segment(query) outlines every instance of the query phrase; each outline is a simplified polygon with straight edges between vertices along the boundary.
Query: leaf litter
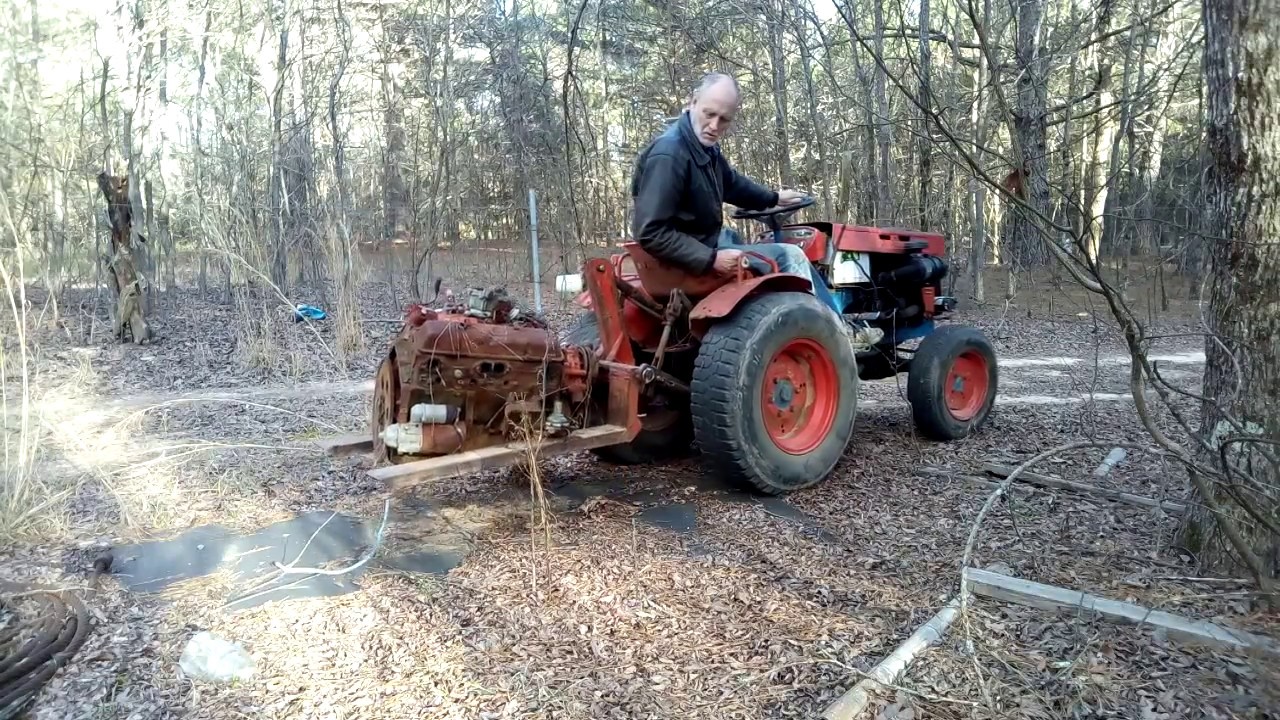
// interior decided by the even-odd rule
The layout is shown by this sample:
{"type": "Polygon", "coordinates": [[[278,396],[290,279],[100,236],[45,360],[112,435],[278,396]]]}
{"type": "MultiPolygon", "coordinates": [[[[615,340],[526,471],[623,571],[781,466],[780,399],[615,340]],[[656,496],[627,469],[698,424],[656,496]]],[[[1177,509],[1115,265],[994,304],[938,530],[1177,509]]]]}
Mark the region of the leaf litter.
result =
{"type": "Polygon", "coordinates": [[[998,603],[981,597],[970,608],[974,653],[968,653],[967,637],[955,624],[950,634],[907,669],[899,685],[920,693],[981,699],[983,684],[995,703],[961,710],[947,704],[931,702],[913,693],[891,693],[879,701],[880,717],[995,719],[1122,718],[1138,720],[1209,719],[1217,720],[1272,717],[1280,702],[1280,666],[1275,659],[1194,646],[1172,641],[1154,628],[1119,624],[1093,617],[998,603]]]}
{"type": "MultiPolygon", "coordinates": [[[[827,483],[772,504],[711,492],[700,486],[694,464],[616,469],[585,458],[555,458],[543,472],[549,482],[602,486],[607,496],[569,511],[562,497],[548,530],[529,509],[527,480],[516,473],[484,473],[432,489],[430,513],[453,518],[463,528],[469,556],[445,577],[377,569],[361,577],[361,591],[329,598],[289,600],[227,615],[214,579],[167,596],[130,595],[110,581],[89,599],[99,624],[82,653],[49,684],[37,706],[36,718],[85,718],[115,708],[121,717],[758,718],[813,717],[939,609],[954,590],[965,536],[987,491],[954,477],[921,477],[914,472],[925,465],[980,476],[983,462],[1015,463],[1069,438],[1143,439],[1143,432],[1126,404],[1003,405],[982,435],[943,447],[914,437],[900,379],[864,384],[864,396],[880,402],[860,411],[858,433],[846,459],[827,483]],[[175,668],[185,642],[199,630],[210,630],[244,644],[257,664],[254,678],[235,685],[209,685],[185,678],[175,668]],[[696,528],[689,534],[645,524],[643,510],[683,502],[696,508],[696,528]],[[492,511],[498,496],[524,496],[524,503],[492,511]]],[[[280,518],[324,508],[373,518],[380,512],[378,488],[364,478],[358,460],[330,460],[304,449],[306,440],[331,429],[363,430],[368,399],[357,394],[287,397],[253,402],[180,402],[138,416],[136,435],[127,439],[145,457],[163,459],[141,466],[129,460],[110,488],[90,478],[82,486],[73,520],[72,543],[150,536],[209,521],[252,530],[280,518]],[[157,447],[195,441],[218,444],[180,455],[157,447]],[[141,491],[162,476],[172,507],[141,491]]],[[[1007,562],[1017,575],[1141,602],[1180,600],[1175,611],[1207,618],[1227,615],[1252,629],[1274,629],[1274,619],[1223,600],[1200,583],[1155,578],[1191,574],[1170,539],[1176,519],[1059,491],[1015,489],[981,531],[977,563],[1007,562]]],[[[344,374],[316,349],[313,329],[305,324],[279,323],[289,364],[253,370],[200,348],[229,348],[217,306],[188,293],[172,295],[183,310],[164,325],[166,340],[140,349],[101,343],[94,350],[88,394],[368,379],[395,325],[371,323],[363,327],[365,348],[344,374]]],[[[1000,355],[1086,356],[1124,352],[1120,339],[1086,321],[1060,318],[1051,323],[1004,314],[966,315],[995,337],[1000,355]]],[[[1126,367],[1081,365],[1001,370],[1010,395],[1126,392],[1126,367]]],[[[1019,701],[1023,718],[1063,708],[1104,708],[1095,697],[1072,684],[1068,673],[1058,686],[1043,684],[1019,701]],[[1077,705],[1043,699],[1044,687],[1070,689],[1077,705]]],[[[1150,459],[1129,458],[1108,480],[1142,494],[1182,492],[1150,459]]],[[[1160,693],[1189,686],[1203,697],[1218,676],[1180,660],[1169,665],[1150,713],[1172,712],[1160,693]]],[[[1042,630],[1017,634],[1027,656],[1055,663],[1081,642],[1042,630]]],[[[976,717],[969,706],[924,702],[905,694],[883,717],[976,717]]],[[[55,565],[62,547],[17,547],[6,557],[5,574],[55,565]]],[[[1015,678],[1040,677],[1014,652],[983,659],[1011,689],[1015,678]]],[[[1102,655],[1119,683],[1145,673],[1142,651],[1102,655]]],[[[1083,453],[1039,469],[1084,479],[1104,453],[1083,453]]],[[[365,317],[395,317],[398,314],[384,288],[362,290],[365,317]]],[[[930,693],[979,700],[982,692],[969,681],[929,679],[930,693]]],[[[1122,717],[1162,717],[1146,714],[1145,694],[1116,696],[1122,717]]],[[[392,528],[397,547],[412,547],[413,524],[392,528]]],[[[962,678],[971,658],[950,658],[946,678],[962,678]]],[[[54,362],[78,352],[49,340],[54,362]]],[[[562,308],[547,313],[562,328],[568,315],[562,308]]],[[[1168,657],[1185,651],[1162,645],[1168,657]]]]}

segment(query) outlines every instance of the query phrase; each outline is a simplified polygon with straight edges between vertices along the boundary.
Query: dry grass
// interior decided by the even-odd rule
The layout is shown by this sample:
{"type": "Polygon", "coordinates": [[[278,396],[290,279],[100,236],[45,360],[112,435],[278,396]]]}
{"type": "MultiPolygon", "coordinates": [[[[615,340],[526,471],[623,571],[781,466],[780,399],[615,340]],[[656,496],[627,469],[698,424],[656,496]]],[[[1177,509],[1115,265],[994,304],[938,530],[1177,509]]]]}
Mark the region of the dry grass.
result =
{"type": "Polygon", "coordinates": [[[7,203],[0,203],[3,225],[14,241],[14,249],[4,251],[4,259],[0,263],[0,279],[4,286],[4,318],[0,325],[0,414],[3,424],[0,433],[3,450],[3,466],[0,470],[0,538],[12,539],[56,536],[66,529],[60,504],[76,490],[77,479],[50,467],[51,459],[46,450],[50,418],[43,417],[36,408],[42,360],[38,343],[31,338],[40,320],[30,314],[31,305],[26,294],[28,284],[24,256],[31,243],[26,231],[18,231],[7,203]]]}

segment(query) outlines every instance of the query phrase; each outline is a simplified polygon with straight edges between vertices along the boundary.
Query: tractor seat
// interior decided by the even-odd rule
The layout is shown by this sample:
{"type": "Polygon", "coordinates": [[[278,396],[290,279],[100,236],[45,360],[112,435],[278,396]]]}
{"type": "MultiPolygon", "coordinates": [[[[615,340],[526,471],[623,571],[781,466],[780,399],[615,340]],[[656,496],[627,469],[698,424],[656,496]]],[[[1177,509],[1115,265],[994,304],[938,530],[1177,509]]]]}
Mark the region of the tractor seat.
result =
{"type": "Polygon", "coordinates": [[[655,258],[644,250],[637,241],[624,242],[622,247],[633,263],[642,290],[656,301],[666,301],[673,291],[678,289],[691,299],[702,298],[729,282],[729,279],[715,276],[696,276],[655,258]]]}

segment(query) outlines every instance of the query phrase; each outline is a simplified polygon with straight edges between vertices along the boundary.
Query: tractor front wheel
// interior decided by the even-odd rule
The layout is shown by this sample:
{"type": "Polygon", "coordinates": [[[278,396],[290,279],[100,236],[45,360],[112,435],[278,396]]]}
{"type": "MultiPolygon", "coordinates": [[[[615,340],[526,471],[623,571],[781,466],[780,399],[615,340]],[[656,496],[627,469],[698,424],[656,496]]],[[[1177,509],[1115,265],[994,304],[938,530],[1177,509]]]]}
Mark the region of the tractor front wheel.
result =
{"type": "Polygon", "coordinates": [[[708,468],[743,486],[772,496],[809,487],[825,479],[842,457],[853,433],[858,395],[857,363],[850,341],[834,315],[809,293],[779,292],[748,298],[732,316],[709,328],[700,347],[691,384],[691,401],[695,438],[708,468]]]}
{"type": "Polygon", "coordinates": [[[993,346],[980,330],[966,326],[944,326],[925,338],[911,359],[907,387],[907,396],[912,409],[914,423],[923,435],[936,441],[951,441],[971,435],[983,426],[989,418],[997,391],[998,379],[997,363],[993,346]]]}

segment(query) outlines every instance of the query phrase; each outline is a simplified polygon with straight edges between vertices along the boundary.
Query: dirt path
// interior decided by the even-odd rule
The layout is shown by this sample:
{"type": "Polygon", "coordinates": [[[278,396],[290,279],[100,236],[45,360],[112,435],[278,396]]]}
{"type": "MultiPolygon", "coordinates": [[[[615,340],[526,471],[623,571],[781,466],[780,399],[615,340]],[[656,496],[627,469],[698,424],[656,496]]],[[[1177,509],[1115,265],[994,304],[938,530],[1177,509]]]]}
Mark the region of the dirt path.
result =
{"type": "MultiPolygon", "coordinates": [[[[68,400],[55,394],[35,406],[35,410],[62,414],[77,404],[86,406],[85,411],[104,417],[123,411],[183,403],[224,400],[295,400],[370,393],[373,388],[372,380],[362,381],[322,382],[256,387],[223,387],[180,392],[146,393],[101,399],[97,398],[68,400]]],[[[1115,355],[1088,357],[1059,355],[1028,357],[1003,357],[998,360],[999,368],[1008,371],[1031,371],[1058,368],[1076,368],[1086,372],[1095,366],[1103,373],[1112,374],[1129,366],[1129,356],[1115,355]]],[[[1077,393],[1062,396],[1003,393],[998,399],[999,404],[1072,404],[1092,400],[1100,402],[1123,401],[1131,398],[1128,394],[1104,393],[1089,395],[1077,393]]],[[[1204,364],[1203,352],[1152,355],[1150,359],[1163,365],[1198,368],[1204,364]]],[[[896,383],[895,378],[878,382],[883,385],[896,383]]]]}

